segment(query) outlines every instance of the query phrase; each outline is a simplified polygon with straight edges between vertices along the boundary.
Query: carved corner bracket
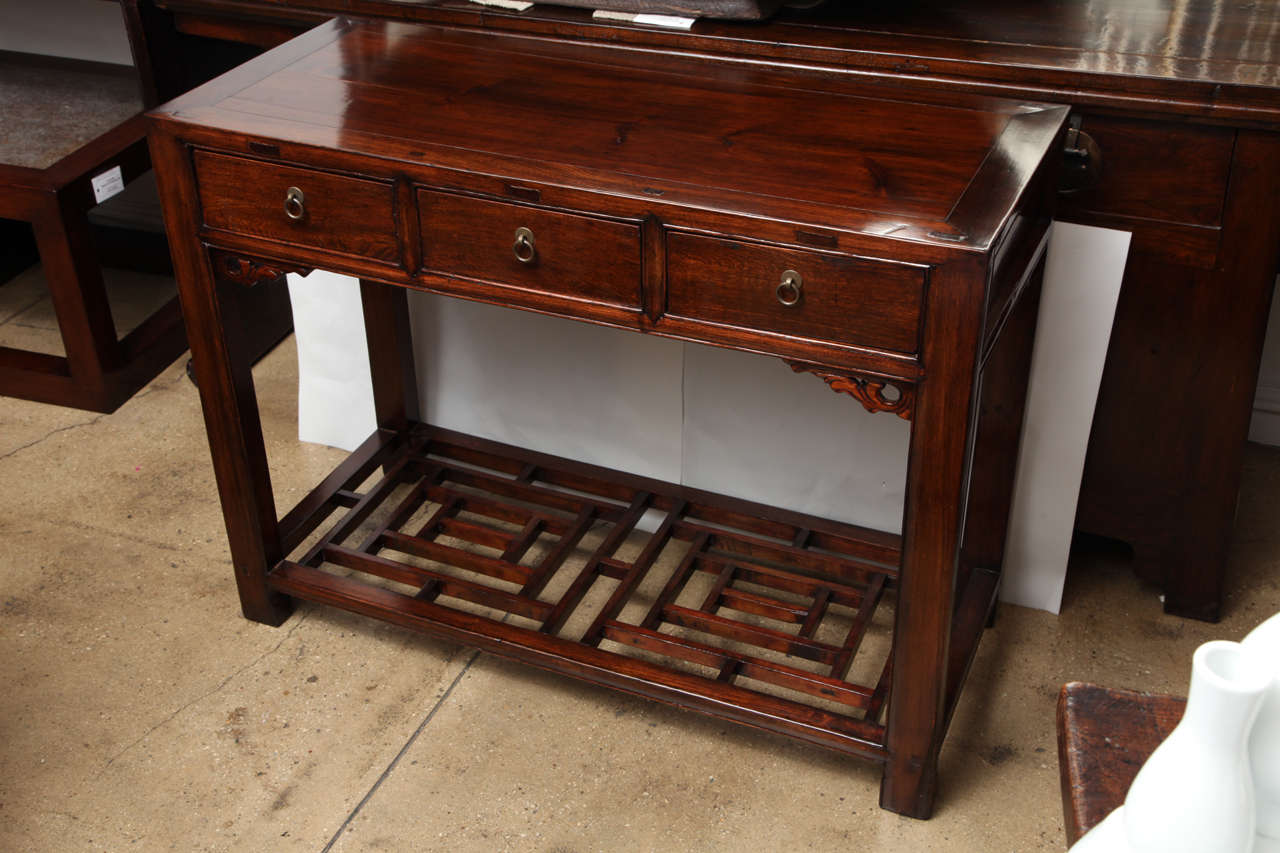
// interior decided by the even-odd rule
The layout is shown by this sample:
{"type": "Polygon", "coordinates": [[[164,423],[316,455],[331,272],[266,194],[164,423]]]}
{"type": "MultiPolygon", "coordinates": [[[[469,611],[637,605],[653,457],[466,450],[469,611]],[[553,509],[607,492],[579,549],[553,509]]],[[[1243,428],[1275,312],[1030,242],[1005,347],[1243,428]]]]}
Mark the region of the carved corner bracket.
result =
{"type": "Polygon", "coordinates": [[[914,413],[915,389],[913,385],[890,381],[883,378],[832,372],[818,366],[801,362],[786,361],[793,371],[811,373],[819,377],[834,391],[848,394],[856,399],[870,412],[888,412],[910,421],[914,413]]]}
{"type": "Polygon", "coordinates": [[[271,262],[262,262],[230,253],[211,249],[210,258],[217,276],[237,284],[248,287],[275,280],[290,272],[308,275],[312,269],[294,265],[271,262]]]}

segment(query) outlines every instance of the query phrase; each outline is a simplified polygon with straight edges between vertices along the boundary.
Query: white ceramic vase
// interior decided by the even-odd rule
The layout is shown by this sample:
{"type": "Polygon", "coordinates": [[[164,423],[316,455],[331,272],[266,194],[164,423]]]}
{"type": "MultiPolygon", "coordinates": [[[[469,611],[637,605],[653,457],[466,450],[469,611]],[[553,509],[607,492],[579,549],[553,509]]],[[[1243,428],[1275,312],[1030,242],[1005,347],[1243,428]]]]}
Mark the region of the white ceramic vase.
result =
{"type": "Polygon", "coordinates": [[[1199,647],[1194,654],[1185,717],[1140,769],[1123,804],[1078,841],[1071,853],[1255,853],[1255,800],[1247,750],[1250,732],[1273,677],[1268,669],[1239,643],[1214,640],[1199,647]]]}
{"type": "Polygon", "coordinates": [[[1129,849],[1124,823],[1124,805],[1114,810],[1105,818],[1091,829],[1071,847],[1069,853],[1128,853],[1129,849]]]}
{"type": "Polygon", "coordinates": [[[1272,679],[1250,737],[1249,750],[1257,807],[1257,838],[1254,853],[1280,853],[1280,614],[1276,614],[1253,630],[1241,643],[1264,666],[1269,668],[1272,679]]]}
{"type": "Polygon", "coordinates": [[[1255,799],[1247,751],[1248,739],[1262,701],[1271,682],[1271,673],[1237,642],[1215,641],[1203,644],[1194,652],[1188,700],[1182,721],[1141,768],[1125,800],[1124,825],[1130,853],[1249,853],[1253,849],[1256,824],[1255,799]]]}

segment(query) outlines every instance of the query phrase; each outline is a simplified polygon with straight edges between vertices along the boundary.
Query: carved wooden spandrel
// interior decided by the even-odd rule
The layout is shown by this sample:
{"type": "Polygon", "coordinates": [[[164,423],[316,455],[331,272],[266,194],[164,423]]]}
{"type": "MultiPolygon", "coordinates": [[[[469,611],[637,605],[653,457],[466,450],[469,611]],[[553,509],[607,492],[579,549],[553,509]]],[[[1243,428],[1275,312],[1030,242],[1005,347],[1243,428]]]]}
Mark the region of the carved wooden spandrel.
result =
{"type": "Polygon", "coordinates": [[[804,363],[787,361],[793,371],[811,373],[819,377],[834,391],[848,394],[856,399],[870,412],[887,412],[895,414],[906,420],[912,420],[915,394],[913,385],[889,381],[885,378],[832,372],[817,366],[804,363]]]}
{"type": "Polygon", "coordinates": [[[222,251],[212,250],[210,255],[215,274],[220,278],[247,287],[252,287],[265,282],[271,282],[289,273],[297,273],[304,276],[310,273],[313,269],[299,266],[258,260],[222,251]]]}

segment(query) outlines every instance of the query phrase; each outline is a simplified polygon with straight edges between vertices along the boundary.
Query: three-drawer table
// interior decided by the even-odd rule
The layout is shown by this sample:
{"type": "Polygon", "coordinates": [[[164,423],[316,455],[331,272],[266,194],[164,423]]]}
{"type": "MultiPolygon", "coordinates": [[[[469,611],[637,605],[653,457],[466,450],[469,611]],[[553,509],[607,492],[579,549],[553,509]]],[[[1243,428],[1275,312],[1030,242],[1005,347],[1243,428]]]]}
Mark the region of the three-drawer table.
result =
{"type": "Polygon", "coordinates": [[[257,622],[282,623],[294,598],[331,604],[608,686],[816,743],[883,764],[882,805],[924,818],[933,808],[939,746],[996,593],[1050,216],[1066,108],[968,95],[911,95],[798,67],[459,27],[337,19],[285,44],[153,112],[151,139],[243,611],[257,622]],[[902,534],[824,520],[485,441],[418,422],[405,291],[410,288],[776,357],[869,410],[912,422],[902,534]],[[320,267],[360,277],[379,429],[282,519],[276,512],[251,376],[230,294],[283,273],[320,267]]]}

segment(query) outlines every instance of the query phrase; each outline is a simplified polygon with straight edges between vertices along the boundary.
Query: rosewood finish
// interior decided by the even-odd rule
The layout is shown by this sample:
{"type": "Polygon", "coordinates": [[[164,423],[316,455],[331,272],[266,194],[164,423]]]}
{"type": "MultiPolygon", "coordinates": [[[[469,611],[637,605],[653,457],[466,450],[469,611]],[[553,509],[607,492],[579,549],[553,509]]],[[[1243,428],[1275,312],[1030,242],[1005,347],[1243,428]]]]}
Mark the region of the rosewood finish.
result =
{"type": "Polygon", "coordinates": [[[933,810],[939,746],[996,593],[1031,343],[1066,108],[974,97],[941,103],[889,97],[817,73],[476,29],[337,19],[152,112],[152,143],[244,614],[280,625],[295,597],[332,604],[593,681],[883,762],[882,805],[921,818],[933,810]],[[799,515],[461,436],[418,423],[404,288],[424,290],[637,331],[774,355],[877,408],[912,420],[902,536],[799,515]],[[226,294],[282,270],[318,267],[360,276],[379,430],[285,517],[277,519],[250,371],[226,294]],[[644,538],[635,527],[648,510],[659,512],[658,529],[644,538]]]}
{"type": "MultiPolygon", "coordinates": [[[[1219,613],[1234,508],[1280,240],[1280,5],[1207,0],[1152,3],[1141,0],[1073,0],[1029,6],[1018,0],[825,3],[811,10],[784,10],[763,25],[701,20],[688,32],[592,20],[587,11],[540,4],[520,14],[455,0],[407,4],[390,0],[157,0],[182,38],[219,37],[270,45],[339,13],[500,30],[729,58],[746,68],[756,61],[798,66],[851,85],[919,90],[916,97],[932,98],[967,92],[1069,104],[1102,160],[1088,162],[1092,188],[1062,197],[1061,219],[1133,232],[1133,238],[1091,439],[1077,520],[1078,528],[1132,543],[1138,572],[1164,586],[1166,611],[1213,621],[1219,613]]],[[[145,8],[152,0],[126,0],[145,8]]]]}

